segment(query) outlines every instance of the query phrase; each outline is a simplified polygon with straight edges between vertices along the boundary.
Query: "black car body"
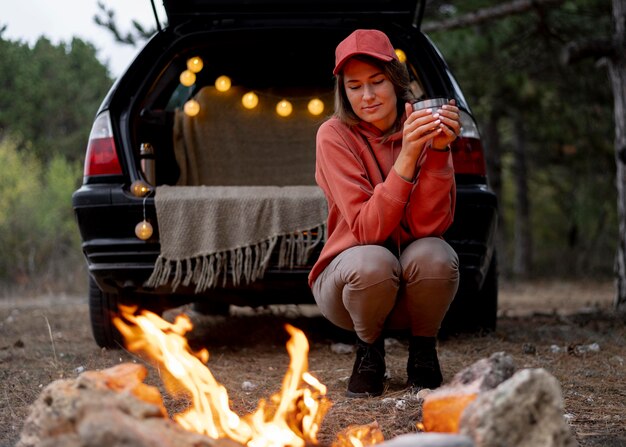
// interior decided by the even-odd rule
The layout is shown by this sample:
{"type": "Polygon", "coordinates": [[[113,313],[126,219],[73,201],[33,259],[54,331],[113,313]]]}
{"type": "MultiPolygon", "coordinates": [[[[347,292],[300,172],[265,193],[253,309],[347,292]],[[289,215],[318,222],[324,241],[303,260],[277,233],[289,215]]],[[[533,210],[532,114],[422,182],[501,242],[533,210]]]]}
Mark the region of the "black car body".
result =
{"type": "MultiPolygon", "coordinates": [[[[487,330],[495,328],[497,303],[497,269],[494,245],[498,203],[487,182],[482,144],[471,110],[447,65],[432,41],[418,29],[425,5],[417,0],[365,1],[256,1],[198,0],[184,2],[164,0],[169,25],[157,31],[110,90],[97,113],[87,150],[83,185],[74,193],[72,199],[89,273],[89,295],[92,329],[99,346],[115,346],[119,338],[111,320],[119,303],[125,302],[158,311],[192,301],[206,311],[223,312],[229,305],[258,306],[281,303],[314,303],[306,279],[320,247],[302,264],[279,269],[272,258],[262,278],[236,286],[231,282],[196,293],[192,286],[146,286],[160,252],[159,226],[154,201],[154,189],[163,185],[176,185],[181,175],[174,149],[175,116],[202,87],[211,86],[219,75],[228,74],[234,87],[258,92],[263,100],[293,96],[298,101],[314,96],[323,98],[326,110],[309,128],[310,145],[290,148],[285,155],[310,166],[310,174],[288,180],[284,184],[314,184],[314,128],[332,109],[334,46],[356,28],[378,28],[388,33],[395,47],[406,53],[406,62],[420,96],[455,98],[462,112],[462,134],[452,147],[458,189],[454,224],[444,236],[460,256],[461,286],[443,326],[450,330],[487,330]],[[188,60],[199,55],[205,64],[190,87],[179,84],[188,60]],[[135,226],[144,220],[151,223],[154,233],[143,241],[135,235],[135,226]]],[[[254,130],[248,136],[243,123],[234,125],[234,136],[219,135],[224,142],[243,138],[248,146],[256,144],[254,130]]],[[[262,132],[272,134],[270,124],[262,132]]],[[[259,170],[265,161],[259,156],[259,170]]]]}

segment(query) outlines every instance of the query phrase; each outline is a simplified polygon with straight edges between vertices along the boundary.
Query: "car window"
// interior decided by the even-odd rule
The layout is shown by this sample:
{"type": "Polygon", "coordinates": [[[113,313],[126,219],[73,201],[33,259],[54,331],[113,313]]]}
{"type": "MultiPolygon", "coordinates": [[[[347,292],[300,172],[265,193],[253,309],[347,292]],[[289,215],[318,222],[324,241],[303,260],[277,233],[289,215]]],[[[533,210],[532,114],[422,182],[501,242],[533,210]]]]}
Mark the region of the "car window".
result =
{"type": "MultiPolygon", "coordinates": [[[[180,43],[182,49],[162,74],[150,92],[163,92],[153,99],[150,108],[163,109],[173,115],[167,130],[156,132],[152,129],[138,132],[142,135],[158,137],[159,142],[150,142],[154,146],[164,146],[163,141],[171,141],[171,151],[180,170],[176,185],[315,185],[315,135],[320,124],[332,114],[334,105],[332,66],[334,50],[338,37],[320,35],[313,42],[308,32],[293,32],[288,40],[269,31],[248,36],[243,32],[217,38],[212,42],[209,37],[202,39],[202,46],[197,40],[180,43]],[[201,70],[191,69],[187,66],[194,60],[200,60],[201,70]]],[[[407,60],[413,92],[416,98],[424,97],[425,89],[414,66],[407,60]]]]}
{"type": "Polygon", "coordinates": [[[193,94],[194,86],[185,86],[181,84],[177,84],[170,97],[165,108],[166,111],[173,112],[177,109],[184,107],[184,105],[191,96],[193,94]]]}

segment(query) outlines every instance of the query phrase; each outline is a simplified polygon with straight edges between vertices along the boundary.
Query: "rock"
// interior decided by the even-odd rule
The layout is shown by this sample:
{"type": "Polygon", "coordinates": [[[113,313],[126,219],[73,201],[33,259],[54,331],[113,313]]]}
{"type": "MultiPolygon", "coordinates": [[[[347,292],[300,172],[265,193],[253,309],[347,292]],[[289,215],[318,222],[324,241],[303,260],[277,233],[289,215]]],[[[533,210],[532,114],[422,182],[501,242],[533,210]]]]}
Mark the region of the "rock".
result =
{"type": "Polygon", "coordinates": [[[388,441],[378,444],[379,447],[474,447],[474,445],[471,438],[461,435],[434,433],[412,433],[398,436],[388,441]]]}
{"type": "Polygon", "coordinates": [[[438,393],[432,393],[425,398],[422,408],[422,424],[426,432],[457,433],[459,430],[459,425],[461,416],[468,405],[477,398],[477,393],[466,392],[468,390],[457,390],[456,392],[448,394],[438,393]]]}
{"type": "Polygon", "coordinates": [[[544,369],[525,369],[518,372],[511,378],[492,390],[480,393],[475,400],[465,408],[460,421],[460,433],[471,437],[477,447],[515,446],[520,447],[573,447],[578,445],[571,433],[563,415],[563,404],[560,383],[544,369]]]}
{"type": "Polygon", "coordinates": [[[536,347],[534,344],[530,343],[524,343],[522,347],[522,351],[524,354],[531,355],[535,355],[536,353],[536,347]]]}
{"type": "Polygon", "coordinates": [[[449,383],[425,395],[422,410],[423,417],[422,422],[426,432],[456,433],[459,429],[459,421],[464,410],[480,393],[494,388],[512,376],[515,370],[514,363],[511,356],[503,352],[493,353],[489,358],[482,359],[457,373],[449,383]]]}
{"type": "Polygon", "coordinates": [[[455,375],[450,383],[433,391],[424,397],[423,412],[423,425],[426,431],[457,433],[471,437],[476,447],[495,447],[504,446],[527,447],[571,447],[578,446],[564,418],[562,395],[558,381],[543,369],[524,369],[514,374],[513,358],[504,353],[497,353],[486,359],[482,359],[455,375]]]}
{"type": "Polygon", "coordinates": [[[597,343],[591,343],[593,344],[583,345],[578,345],[574,346],[574,353],[578,355],[587,354],[585,353],[594,352],[599,352],[600,350],[600,345],[597,343]]]}
{"type": "Polygon", "coordinates": [[[141,447],[155,446],[164,447],[211,447],[219,445],[238,445],[233,442],[216,441],[208,437],[184,430],[175,423],[167,419],[159,418],[151,418],[143,419],[140,424],[136,419],[130,418],[122,412],[118,411],[112,412],[106,410],[99,412],[91,412],[84,417],[77,428],[81,440],[86,440],[85,447],[98,447],[111,446],[128,447],[132,446],[141,447]]]}
{"type": "Polygon", "coordinates": [[[394,406],[397,410],[402,411],[406,410],[407,408],[407,400],[400,398],[395,398],[389,397],[391,398],[386,398],[382,399],[381,403],[384,405],[389,406],[394,406]]]}
{"type": "Polygon", "coordinates": [[[422,388],[424,389],[420,389],[416,394],[416,397],[419,399],[424,400],[426,397],[427,396],[433,392],[433,390],[426,388],[422,388]]]}
{"type": "Polygon", "coordinates": [[[355,351],[355,347],[353,345],[341,343],[333,343],[330,347],[331,351],[336,354],[350,354],[354,352],[355,351]]]}
{"type": "Polygon", "coordinates": [[[454,387],[460,385],[473,387],[477,391],[484,391],[492,389],[511,377],[515,371],[514,359],[509,355],[503,352],[498,352],[493,354],[488,358],[481,359],[470,366],[457,373],[446,387],[454,387]]]}
{"type": "Polygon", "coordinates": [[[32,406],[16,447],[151,447],[157,445],[161,447],[228,447],[239,444],[230,441],[214,440],[198,434],[186,431],[168,418],[158,389],[144,384],[143,380],[147,374],[145,367],[136,364],[126,363],[103,371],[87,371],[74,380],[57,380],[46,387],[32,406]]]}
{"type": "Polygon", "coordinates": [[[246,381],[242,382],[241,388],[243,391],[250,392],[256,389],[257,387],[258,386],[254,383],[250,381],[246,381]]]}
{"type": "Polygon", "coordinates": [[[397,339],[389,337],[388,337],[384,339],[384,343],[385,349],[392,349],[396,347],[402,347],[402,344],[397,339]]]}

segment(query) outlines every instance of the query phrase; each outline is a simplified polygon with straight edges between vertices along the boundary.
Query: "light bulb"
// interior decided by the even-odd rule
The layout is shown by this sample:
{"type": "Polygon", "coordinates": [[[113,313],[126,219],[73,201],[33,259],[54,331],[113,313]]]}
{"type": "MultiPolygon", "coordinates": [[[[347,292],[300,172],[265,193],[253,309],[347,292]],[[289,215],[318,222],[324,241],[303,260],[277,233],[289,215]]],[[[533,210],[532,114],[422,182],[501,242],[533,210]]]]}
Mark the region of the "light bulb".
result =
{"type": "Polygon", "coordinates": [[[310,100],[307,106],[308,110],[311,114],[316,116],[319,115],[323,112],[324,108],[324,103],[320,99],[316,98],[310,100]]]}
{"type": "Polygon", "coordinates": [[[135,180],[131,185],[130,189],[133,195],[137,197],[143,197],[151,191],[151,190],[150,186],[143,181],[141,180],[135,180]]]}
{"type": "Polygon", "coordinates": [[[292,112],[293,111],[293,107],[291,103],[285,99],[282,99],[276,106],[276,111],[280,116],[285,117],[289,116],[292,112]]]}
{"type": "Polygon", "coordinates": [[[196,56],[187,60],[187,66],[188,70],[194,73],[197,73],[201,71],[203,67],[203,62],[201,58],[197,56],[196,56]]]}
{"type": "Polygon", "coordinates": [[[252,109],[256,107],[259,103],[259,99],[257,95],[253,92],[249,92],[245,94],[244,94],[242,98],[242,103],[244,107],[248,109],[252,109]]]}
{"type": "Polygon", "coordinates": [[[200,109],[200,105],[197,100],[191,99],[184,104],[184,112],[186,115],[191,117],[195,116],[199,113],[200,109]]]}
{"type": "Polygon", "coordinates": [[[150,238],[152,236],[153,232],[153,228],[151,224],[147,221],[143,220],[136,225],[135,229],[135,233],[138,238],[142,240],[146,240],[150,238]]]}
{"type": "Polygon", "coordinates": [[[179,78],[181,84],[184,86],[188,87],[194,84],[196,80],[196,76],[195,73],[189,70],[184,70],[181,74],[179,78]]]}
{"type": "Polygon", "coordinates": [[[229,77],[224,75],[218,77],[215,82],[215,86],[217,90],[221,92],[225,92],[229,90],[231,86],[231,81],[229,77]]]}
{"type": "Polygon", "coordinates": [[[402,50],[398,48],[394,50],[398,58],[401,63],[405,63],[407,59],[406,53],[402,50]]]}

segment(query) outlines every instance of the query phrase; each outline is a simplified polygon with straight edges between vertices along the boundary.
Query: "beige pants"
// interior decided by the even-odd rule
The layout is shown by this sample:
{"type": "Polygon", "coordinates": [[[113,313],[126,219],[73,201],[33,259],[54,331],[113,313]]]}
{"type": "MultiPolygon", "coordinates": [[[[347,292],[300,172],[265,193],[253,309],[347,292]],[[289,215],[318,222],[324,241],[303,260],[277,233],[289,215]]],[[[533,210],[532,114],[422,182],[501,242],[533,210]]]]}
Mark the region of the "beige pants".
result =
{"type": "Polygon", "coordinates": [[[355,331],[359,338],[368,343],[374,342],[385,327],[392,329],[409,329],[413,336],[436,336],[442,321],[457,291],[459,279],[458,256],[446,242],[439,238],[430,237],[414,241],[404,249],[399,259],[385,247],[377,245],[356,246],[343,251],[331,262],[314,282],[312,292],[323,315],[334,324],[344,329],[355,331]]]}

